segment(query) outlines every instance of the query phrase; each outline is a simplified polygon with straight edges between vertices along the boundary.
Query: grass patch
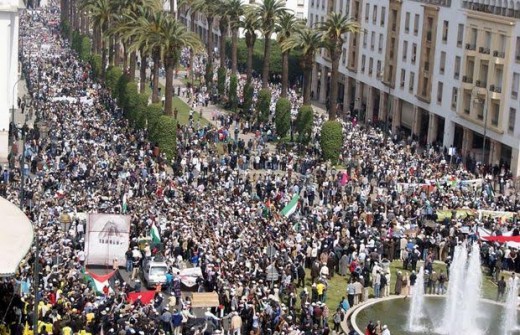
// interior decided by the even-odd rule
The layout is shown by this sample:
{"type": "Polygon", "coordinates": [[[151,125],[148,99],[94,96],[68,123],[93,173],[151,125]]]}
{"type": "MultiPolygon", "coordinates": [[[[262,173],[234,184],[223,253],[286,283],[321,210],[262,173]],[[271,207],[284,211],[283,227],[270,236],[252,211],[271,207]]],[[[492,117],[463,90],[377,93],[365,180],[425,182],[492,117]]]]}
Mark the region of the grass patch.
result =
{"type": "MultiPolygon", "coordinates": [[[[177,121],[182,125],[184,125],[188,123],[189,119],[190,108],[188,104],[183,101],[182,99],[177,96],[173,96],[173,108],[178,110],[178,119],[177,121]]],[[[209,122],[205,118],[201,118],[199,113],[195,111],[193,118],[195,123],[200,120],[200,124],[205,127],[209,122]]]]}

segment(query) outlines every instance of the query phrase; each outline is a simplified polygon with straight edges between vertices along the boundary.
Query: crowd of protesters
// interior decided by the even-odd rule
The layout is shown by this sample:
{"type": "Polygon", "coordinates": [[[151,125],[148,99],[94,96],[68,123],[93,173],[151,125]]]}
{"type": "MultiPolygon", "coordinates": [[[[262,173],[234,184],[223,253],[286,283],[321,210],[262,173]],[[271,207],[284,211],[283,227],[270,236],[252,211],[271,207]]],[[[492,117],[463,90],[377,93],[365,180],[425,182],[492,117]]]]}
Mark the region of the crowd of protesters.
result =
{"type": "MultiPolygon", "coordinates": [[[[429,291],[443,293],[448,274],[434,274],[433,261],[449,261],[458,242],[468,239],[478,240],[480,225],[497,235],[517,228],[516,215],[507,218],[458,216],[458,209],[516,212],[519,208],[511,177],[504,164],[492,170],[467,170],[463,164],[448,164],[446,151],[436,146],[423,151],[413,139],[387,139],[379,129],[342,120],[347,141],[339,158],[346,168],[339,171],[320,159],[319,130],[325,117],[316,117],[310,146],[296,154],[290,147],[270,153],[260,137],[251,142],[229,140],[220,154],[215,145],[216,130],[192,122],[178,127],[177,158],[168,162],[147,139],[147,131],[132,129],[106,88],[91,78],[88,65],[80,62],[58,29],[59,10],[53,1],[46,8],[21,14],[20,34],[23,41],[21,59],[31,98],[24,108],[38,115],[36,125],[19,136],[13,124],[12,136],[24,139],[21,164],[14,153],[2,174],[3,195],[17,205],[22,199],[24,211],[35,225],[39,241],[39,264],[34,266],[36,248],[23,261],[15,278],[3,280],[0,286],[0,317],[12,334],[21,334],[32,324],[34,295],[32,287],[37,286],[39,334],[178,334],[182,333],[271,334],[327,334],[340,331],[345,312],[352,306],[370,298],[398,294],[408,295],[415,282],[418,261],[424,261],[430,277],[429,291]],[[198,290],[218,292],[220,307],[206,311],[201,327],[188,327],[193,311],[178,286],[157,292],[151,303],[126,300],[129,292],[136,289],[137,281],[115,281],[111,290],[100,294],[83,279],[85,223],[77,214],[92,212],[131,215],[131,249],[155,226],[160,230],[162,244],[128,257],[140,259],[159,254],[171,265],[194,263],[203,269],[198,290]],[[331,306],[327,289],[336,276],[346,276],[344,295],[337,306],[331,306]],[[398,272],[395,286],[390,288],[389,262],[402,259],[405,273],[398,272]],[[289,217],[279,214],[295,195],[300,195],[297,210],[289,217]],[[72,223],[64,228],[59,216],[71,212],[72,223]],[[32,283],[34,268],[40,273],[40,283],[32,283]],[[477,187],[464,181],[482,179],[477,187]],[[494,180],[504,184],[494,193],[494,180]],[[440,218],[440,211],[454,212],[440,218]],[[26,191],[20,196],[20,183],[26,191]],[[270,277],[275,268],[278,277],[270,277]]],[[[517,251],[502,245],[487,245],[483,250],[485,260],[497,277],[501,269],[519,270],[517,251]]],[[[233,120],[222,122],[231,131],[233,120]]]]}

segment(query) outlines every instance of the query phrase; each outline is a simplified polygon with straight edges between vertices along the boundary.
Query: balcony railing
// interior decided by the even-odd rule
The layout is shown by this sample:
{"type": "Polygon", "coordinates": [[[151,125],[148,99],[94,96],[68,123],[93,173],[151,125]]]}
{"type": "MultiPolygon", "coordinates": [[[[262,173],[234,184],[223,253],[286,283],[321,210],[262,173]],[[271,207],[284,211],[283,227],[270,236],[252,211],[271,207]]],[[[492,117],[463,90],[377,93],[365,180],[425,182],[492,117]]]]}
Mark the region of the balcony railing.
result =
{"type": "Polygon", "coordinates": [[[473,78],[472,78],[468,76],[463,76],[462,81],[465,83],[471,83],[469,84],[473,83],[473,78]]]}
{"type": "Polygon", "coordinates": [[[475,3],[472,1],[464,0],[462,3],[462,7],[466,9],[476,11],[497,15],[513,18],[520,18],[520,10],[516,9],[503,7],[490,5],[490,4],[479,3],[475,3]]]}
{"type": "Polygon", "coordinates": [[[490,85],[489,90],[492,92],[498,93],[502,93],[502,88],[500,86],[494,85],[490,85]]]}
{"type": "Polygon", "coordinates": [[[497,50],[496,50],[494,51],[493,52],[493,56],[496,57],[501,58],[505,58],[505,52],[501,52],[497,50]]]}
{"type": "Polygon", "coordinates": [[[476,86],[480,88],[484,88],[487,87],[487,83],[485,81],[477,80],[475,84],[476,86]]]}
{"type": "Polygon", "coordinates": [[[427,4],[437,5],[445,7],[451,7],[452,0],[414,0],[414,1],[427,4]]]}
{"type": "Polygon", "coordinates": [[[490,49],[488,48],[480,47],[479,49],[479,53],[484,54],[485,54],[489,55],[490,53],[490,49]]]}
{"type": "Polygon", "coordinates": [[[466,50],[475,51],[476,49],[476,45],[474,44],[467,43],[466,46],[466,50]]]}

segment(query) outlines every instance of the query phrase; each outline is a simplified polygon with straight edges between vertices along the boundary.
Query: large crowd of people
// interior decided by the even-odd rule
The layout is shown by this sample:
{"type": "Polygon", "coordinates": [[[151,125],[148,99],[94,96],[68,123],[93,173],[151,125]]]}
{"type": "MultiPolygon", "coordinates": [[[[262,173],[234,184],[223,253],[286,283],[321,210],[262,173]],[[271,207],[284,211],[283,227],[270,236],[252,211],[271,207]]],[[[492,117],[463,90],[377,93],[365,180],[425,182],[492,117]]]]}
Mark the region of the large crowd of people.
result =
{"type": "MultiPolygon", "coordinates": [[[[25,109],[38,115],[36,125],[19,136],[13,124],[13,137],[23,138],[22,163],[13,157],[2,173],[3,195],[17,205],[22,199],[24,211],[35,225],[39,241],[39,264],[34,265],[36,248],[31,249],[15,277],[0,282],[0,318],[11,334],[22,334],[32,323],[35,295],[31,287],[37,287],[39,334],[220,334],[323,334],[340,331],[346,310],[373,295],[408,294],[415,281],[418,261],[423,261],[430,274],[428,288],[432,293],[443,293],[448,273],[435,274],[432,264],[437,259],[448,263],[458,242],[478,238],[480,226],[496,234],[517,229],[516,215],[503,219],[491,216],[457,215],[460,208],[468,212],[479,209],[517,213],[519,205],[510,175],[504,165],[493,169],[466,169],[463,164],[450,164],[445,150],[436,146],[423,151],[412,139],[387,139],[379,129],[343,120],[346,142],[340,158],[346,169],[340,171],[320,159],[319,129],[325,117],[316,118],[310,147],[296,153],[289,146],[271,153],[262,142],[248,143],[230,140],[221,154],[208,134],[216,130],[190,122],[178,127],[177,158],[168,162],[147,139],[146,131],[132,129],[106,88],[91,78],[88,65],[80,62],[58,29],[59,10],[53,1],[46,7],[21,14],[22,61],[30,98],[25,109]],[[172,272],[169,284],[149,303],[127,300],[128,293],[136,288],[136,282],[115,281],[111,290],[99,294],[84,278],[85,223],[77,214],[93,212],[131,215],[130,247],[138,250],[128,254],[128,270],[139,266],[141,260],[159,254],[171,266],[198,264],[204,274],[198,281],[199,291],[218,292],[220,306],[205,312],[201,327],[188,327],[192,312],[172,272]],[[330,307],[327,289],[335,276],[348,276],[339,305],[330,307]],[[161,244],[138,251],[141,237],[149,236],[153,225],[160,229],[161,244]],[[390,287],[389,262],[400,259],[406,266],[398,275],[394,287],[390,287]],[[301,196],[295,213],[288,217],[279,214],[295,195],[301,196]],[[72,223],[64,227],[59,218],[64,213],[71,213],[72,223]],[[40,282],[33,286],[33,270],[40,272],[40,282]],[[274,268],[279,275],[274,279],[269,276],[274,268]],[[482,180],[476,187],[470,181],[482,180]],[[25,192],[20,196],[20,183],[25,192]]],[[[482,249],[485,261],[498,279],[501,269],[520,270],[516,251],[503,245],[488,245],[482,249]]],[[[390,331],[383,325],[373,326],[385,335],[390,331]]],[[[228,120],[221,125],[231,128],[234,121],[228,120]]]]}

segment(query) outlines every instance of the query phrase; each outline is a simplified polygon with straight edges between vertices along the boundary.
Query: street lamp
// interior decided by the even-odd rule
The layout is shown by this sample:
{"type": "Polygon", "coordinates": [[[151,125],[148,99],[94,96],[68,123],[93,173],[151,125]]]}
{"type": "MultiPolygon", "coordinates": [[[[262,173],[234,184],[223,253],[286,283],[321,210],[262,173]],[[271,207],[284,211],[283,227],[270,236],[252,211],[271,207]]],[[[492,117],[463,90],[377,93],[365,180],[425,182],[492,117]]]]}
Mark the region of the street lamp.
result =
{"type": "Polygon", "coordinates": [[[483,134],[482,157],[482,165],[486,164],[485,157],[486,144],[487,134],[487,121],[488,117],[487,112],[488,112],[487,103],[487,97],[489,93],[488,88],[484,88],[485,93],[484,93],[483,97],[481,97],[480,90],[480,88],[475,86],[472,91],[472,95],[476,96],[472,102],[482,104],[483,114],[483,134]]]}

